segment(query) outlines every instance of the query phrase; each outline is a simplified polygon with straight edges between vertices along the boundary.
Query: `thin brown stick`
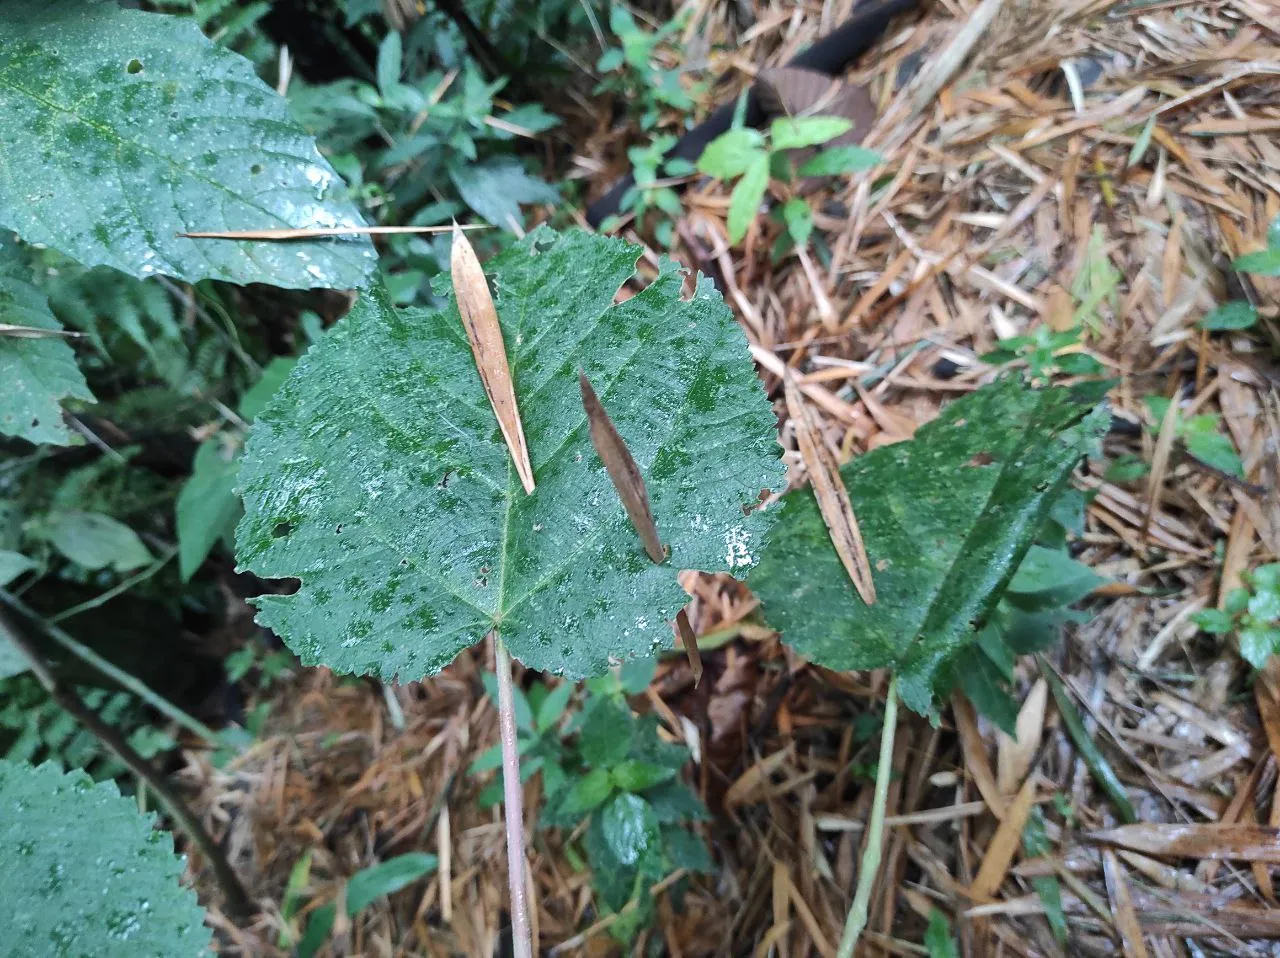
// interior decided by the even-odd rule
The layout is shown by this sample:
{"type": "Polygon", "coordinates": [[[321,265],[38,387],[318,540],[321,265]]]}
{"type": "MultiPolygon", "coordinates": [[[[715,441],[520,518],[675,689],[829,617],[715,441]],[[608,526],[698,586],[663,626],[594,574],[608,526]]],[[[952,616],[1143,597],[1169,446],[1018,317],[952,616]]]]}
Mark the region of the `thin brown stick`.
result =
{"type": "Polygon", "coordinates": [[[697,637],[692,628],[685,609],[681,609],[676,618],[676,625],[692,671],[695,687],[699,686],[703,671],[703,666],[697,641],[697,637]]]}
{"type": "Polygon", "coordinates": [[[212,868],[227,899],[228,911],[237,918],[247,919],[256,912],[248,893],[222,851],[164,777],[149,763],[117,732],[92,711],[74,691],[56,678],[33,643],[8,620],[0,610],[0,638],[9,642],[26,659],[31,670],[53,701],[111,750],[125,765],[155,793],[169,814],[196,845],[212,868]]]}
{"type": "Polygon", "coordinates": [[[472,224],[463,226],[421,226],[338,227],[332,228],[287,228],[237,231],[202,231],[184,232],[176,234],[180,238],[241,240],[276,241],[322,238],[350,235],[377,235],[430,234],[448,232],[455,230],[472,230],[493,228],[485,224],[472,224]]]}

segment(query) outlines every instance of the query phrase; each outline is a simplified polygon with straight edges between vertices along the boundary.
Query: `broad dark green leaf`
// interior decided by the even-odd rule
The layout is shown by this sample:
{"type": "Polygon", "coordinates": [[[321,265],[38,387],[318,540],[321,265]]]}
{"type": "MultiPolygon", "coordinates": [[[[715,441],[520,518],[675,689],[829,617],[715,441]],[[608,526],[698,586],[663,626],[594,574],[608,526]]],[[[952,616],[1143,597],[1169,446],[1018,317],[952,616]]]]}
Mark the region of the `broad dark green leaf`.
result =
{"type": "Polygon", "coordinates": [[[583,714],[583,720],[578,743],[578,750],[585,762],[592,767],[610,767],[623,761],[631,751],[635,732],[636,724],[626,704],[618,698],[606,695],[592,696],[583,714]]]}
{"type": "Polygon", "coordinates": [[[408,681],[438,671],[493,628],[526,666],[573,677],[605,673],[612,662],[650,653],[670,639],[669,623],[688,598],[674,575],[680,569],[743,571],[753,565],[773,514],[745,508],[783,480],[773,416],[750,360],[744,336],[708,279],[701,280],[692,299],[681,299],[682,272],[668,262],[648,288],[617,306],[611,305],[616,291],[632,274],[639,250],[621,241],[579,232],[558,235],[541,228],[487,264],[538,487],[527,496],[519,484],[453,304],[442,311],[397,310],[375,289],[309,351],[252,427],[240,475],[247,513],[236,534],[240,565],[264,577],[300,577],[299,592],[258,598],[259,621],[279,633],[305,663],[408,681]],[[661,567],[650,562],[590,442],[577,379],[584,370],[644,474],[653,515],[672,557],[661,567]]]}
{"type": "Polygon", "coordinates": [[[1265,249],[1244,254],[1236,258],[1231,265],[1233,270],[1267,276],[1280,276],[1280,246],[1273,246],[1265,249]]]}
{"type": "Polygon", "coordinates": [[[648,790],[644,796],[653,808],[661,824],[673,824],[685,822],[708,820],[709,814],[704,804],[689,786],[678,780],[673,780],[648,790]]]}
{"type": "Polygon", "coordinates": [[[377,899],[400,890],[436,869],[438,862],[437,855],[412,851],[360,871],[347,882],[346,907],[348,915],[354,916],[377,899]]]}
{"type": "Polygon", "coordinates": [[[136,276],[167,274],[192,282],[205,278],[297,288],[358,286],[374,267],[373,246],[363,236],[284,243],[183,239],[179,232],[363,226],[355,207],[340,197],[345,188],[311,140],[290,118],[286,102],[257,77],[250,62],[205,38],[192,20],[119,8],[115,3],[89,0],[7,0],[0,22],[0,139],[4,144],[4,163],[0,165],[0,221],[28,241],[51,245],[88,266],[105,264],[136,276]]]}
{"type": "Polygon", "coordinates": [[[1086,565],[1075,560],[1063,549],[1051,549],[1033,544],[1008,585],[1009,601],[1019,608],[1029,611],[1042,611],[1071,604],[1087,596],[1106,580],[1096,574],[1086,565]]]}
{"type": "Polygon", "coordinates": [[[840,471],[855,508],[875,576],[877,602],[868,608],[857,595],[834,550],[810,490],[789,495],[766,552],[749,583],[761,599],[767,620],[802,654],[831,669],[896,668],[903,702],[920,713],[931,712],[940,670],[975,640],[1077,462],[1108,424],[1107,412],[1098,406],[1106,385],[1034,390],[1009,377],[952,403],[937,420],[920,428],[913,440],[877,449],[852,461],[840,471]]]}
{"type": "Polygon", "coordinates": [[[1016,735],[1016,723],[1018,712],[1018,705],[1001,683],[1002,677],[1000,671],[986,654],[967,657],[962,668],[956,669],[960,687],[978,712],[987,718],[1000,729],[1011,736],[1016,735]]]}
{"type": "Polygon", "coordinates": [[[95,784],[82,770],[65,774],[52,763],[34,767],[0,759],[0,859],[4,868],[3,892],[0,896],[0,928],[4,928],[7,955],[91,955],[95,958],[137,958],[146,954],[190,958],[205,954],[211,940],[194,892],[179,885],[184,862],[175,854],[170,834],[153,829],[153,816],[140,814],[136,801],[122,797],[112,781],[95,784]]]}
{"type": "Polygon", "coordinates": [[[663,846],[672,868],[683,868],[692,872],[709,873],[713,871],[713,862],[705,841],[697,834],[685,828],[663,829],[663,846]]]}
{"type": "Polygon", "coordinates": [[[603,836],[616,857],[623,865],[636,866],[648,851],[657,846],[660,839],[659,823],[654,811],[644,799],[637,795],[623,793],[615,795],[600,813],[603,836]]]}
{"type": "Polygon", "coordinates": [[[547,693],[546,697],[538,705],[535,724],[537,732],[541,734],[552,728],[562,718],[574,691],[574,684],[564,680],[554,689],[547,693]]]}
{"type": "MultiPolygon", "coordinates": [[[[69,444],[71,436],[63,421],[60,403],[65,397],[92,402],[94,398],[77,366],[73,350],[61,336],[12,335],[0,332],[0,434],[13,435],[33,443],[69,444]]],[[[35,330],[61,331],[62,327],[50,310],[45,294],[32,284],[21,255],[13,244],[0,238],[0,326],[12,326],[35,330]]]]}
{"type": "Polygon", "coordinates": [[[575,824],[586,815],[598,807],[613,793],[614,789],[609,772],[603,768],[597,768],[578,779],[569,787],[558,807],[547,806],[545,818],[547,823],[553,826],[567,826],[575,824]]]}

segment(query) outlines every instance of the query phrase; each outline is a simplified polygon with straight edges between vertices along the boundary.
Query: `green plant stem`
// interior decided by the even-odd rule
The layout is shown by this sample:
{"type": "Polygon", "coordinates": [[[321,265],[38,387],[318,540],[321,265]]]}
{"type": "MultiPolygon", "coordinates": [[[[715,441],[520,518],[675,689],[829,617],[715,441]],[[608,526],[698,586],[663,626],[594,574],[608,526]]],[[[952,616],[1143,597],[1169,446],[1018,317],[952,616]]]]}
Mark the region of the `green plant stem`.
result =
{"type": "Polygon", "coordinates": [[[35,646],[0,613],[0,638],[8,642],[24,656],[33,673],[55,703],[110,749],[125,766],[154,792],[172,818],[198,848],[211,867],[227,899],[228,911],[237,918],[248,919],[256,911],[245,888],[220,848],[164,777],[148,762],[114,729],[89,708],[73,689],[56,678],[35,646]]]}
{"type": "Polygon", "coordinates": [[[523,793],[519,763],[513,687],[513,666],[509,652],[495,631],[491,634],[494,642],[496,674],[498,686],[500,733],[502,760],[512,936],[512,953],[515,958],[533,958],[525,877],[523,810],[523,793]]]}
{"type": "Polygon", "coordinates": [[[887,694],[876,779],[866,846],[862,856],[854,899],[837,952],[837,958],[852,958],[856,944],[867,922],[870,899],[882,857],[883,835],[889,782],[892,774],[892,759],[897,717],[897,694],[898,676],[893,672],[887,694]]]}
{"type": "Polygon", "coordinates": [[[181,726],[204,740],[211,745],[219,745],[219,736],[210,728],[152,690],[138,679],[118,667],[72,637],[63,630],[45,619],[15,596],[0,588],[0,604],[7,605],[27,619],[40,625],[44,632],[79,659],[181,726]]]}

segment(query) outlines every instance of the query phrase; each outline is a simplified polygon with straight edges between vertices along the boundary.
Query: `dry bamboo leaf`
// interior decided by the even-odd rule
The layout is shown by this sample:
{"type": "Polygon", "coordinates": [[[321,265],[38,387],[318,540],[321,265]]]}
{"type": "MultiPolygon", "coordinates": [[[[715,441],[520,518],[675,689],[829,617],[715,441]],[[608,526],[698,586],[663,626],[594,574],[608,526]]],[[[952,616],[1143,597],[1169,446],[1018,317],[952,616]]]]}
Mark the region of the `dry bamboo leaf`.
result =
{"type": "Polygon", "coordinates": [[[0,336],[25,339],[35,339],[57,337],[70,339],[83,337],[83,333],[69,330],[44,328],[0,323],[0,336]]]}
{"type": "Polygon", "coordinates": [[[1160,495],[1168,469],[1169,460],[1175,438],[1178,413],[1178,390],[1175,388],[1161,423],[1152,459],[1151,468],[1148,478],[1148,498],[1147,509],[1140,532],[1140,538],[1146,540],[1153,520],[1159,509],[1160,495]]]}
{"type": "Polygon", "coordinates": [[[1115,852],[1106,848],[1103,853],[1104,878],[1112,908],[1112,919],[1121,940],[1125,958],[1148,958],[1141,927],[1128,890],[1127,878],[1115,852]]]}
{"type": "Polygon", "coordinates": [[[1280,864],[1280,828],[1250,824],[1204,824],[1194,825],[1139,823],[1091,833],[1085,837],[1093,843],[1111,845],[1154,856],[1223,860],[1236,860],[1280,864]]]}
{"type": "Polygon", "coordinates": [[[839,473],[838,464],[823,440],[818,427],[802,398],[793,374],[788,369],[783,377],[786,402],[791,414],[800,451],[807,468],[819,509],[844,567],[860,596],[867,605],[875,604],[876,597],[871,568],[850,498],[839,473]]]}
{"type": "Polygon", "coordinates": [[[1034,802],[1036,783],[1036,775],[1030,775],[1012,802],[986,849],[979,871],[970,887],[970,894],[977,902],[991,899],[1003,883],[1019,847],[1024,826],[1034,802]]]}
{"type": "Polygon", "coordinates": [[[683,646],[687,655],[696,688],[699,684],[704,671],[696,636],[690,624],[686,610],[681,608],[676,618],[676,626],[683,646]]]}
{"type": "Polygon", "coordinates": [[[471,224],[459,226],[398,226],[283,229],[272,229],[237,231],[200,231],[177,233],[177,237],[186,238],[274,241],[281,241],[332,237],[350,235],[375,235],[428,234],[462,230],[490,229],[487,224],[471,224]]]}
{"type": "Polygon", "coordinates": [[[997,732],[997,768],[998,784],[1002,794],[1011,796],[1029,771],[1036,752],[1039,748],[1044,727],[1048,690],[1046,681],[1040,677],[1032,687],[1019,711],[1016,723],[1016,739],[1002,732],[997,732]]]}
{"type": "Polygon", "coordinates": [[[525,491],[530,494],[534,491],[535,483],[500,325],[484,274],[473,248],[459,229],[454,232],[451,255],[451,278],[459,311],[485,391],[491,403],[525,491]]]}
{"type": "Polygon", "coordinates": [[[665,562],[666,554],[653,518],[644,481],[638,466],[621,436],[602,405],[584,373],[579,371],[579,382],[583,405],[587,415],[592,444],[603,463],[632,524],[642,541],[649,557],[656,565],[665,562]]]}
{"type": "Polygon", "coordinates": [[[972,705],[961,693],[957,692],[952,695],[953,714],[960,737],[965,766],[984,801],[997,819],[1003,820],[1007,814],[1007,805],[988,760],[986,750],[977,723],[976,715],[972,705]]]}

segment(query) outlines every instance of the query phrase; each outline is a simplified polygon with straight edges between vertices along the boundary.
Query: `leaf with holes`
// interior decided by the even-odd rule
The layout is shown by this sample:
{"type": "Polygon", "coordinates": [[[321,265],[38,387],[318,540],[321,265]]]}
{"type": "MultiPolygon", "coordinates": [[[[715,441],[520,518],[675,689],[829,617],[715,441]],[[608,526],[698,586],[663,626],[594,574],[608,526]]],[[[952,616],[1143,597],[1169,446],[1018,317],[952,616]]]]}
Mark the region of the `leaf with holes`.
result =
{"type": "Polygon", "coordinates": [[[528,667],[575,677],[604,673],[612,661],[646,655],[671,638],[668,624],[687,600],[675,577],[679,569],[740,572],[753,565],[772,515],[756,508],[761,491],[783,484],[773,416],[752,365],[743,334],[709,280],[701,279],[691,299],[681,299],[683,273],[669,261],[646,289],[614,306],[615,293],[632,276],[640,250],[618,239],[539,229],[487,264],[536,481],[535,492],[524,494],[480,379],[454,303],[439,311],[395,310],[385,293],[374,288],[305,356],[251,429],[240,478],[247,513],[236,535],[240,565],[261,576],[301,578],[296,594],[259,597],[259,622],[277,631],[306,664],[322,663],[337,671],[413,680],[440,670],[461,651],[494,629],[528,667]],[[585,371],[644,476],[654,520],[672,557],[663,565],[652,564],[591,444],[577,379],[585,371]]]}
{"type": "Polygon", "coordinates": [[[1008,378],[952,403],[937,420],[920,428],[913,440],[882,447],[852,461],[840,471],[855,508],[876,579],[877,603],[870,607],[860,601],[832,545],[811,491],[790,494],[766,551],[749,582],[762,602],[766,619],[802,654],[831,669],[893,668],[899,671],[902,700],[918,712],[931,713],[935,696],[958,653],[971,646],[1027,551],[1076,463],[1107,428],[1107,412],[1099,406],[1106,384],[1034,391],[1008,378]]]}
{"type": "Polygon", "coordinates": [[[41,336],[0,334],[0,413],[0,434],[14,435],[30,442],[68,444],[72,439],[63,421],[60,403],[65,397],[93,402],[93,397],[76,363],[73,349],[56,333],[63,329],[50,310],[45,294],[31,283],[21,255],[14,244],[0,239],[0,324],[30,330],[48,330],[55,335],[41,336]]]}
{"type": "Polygon", "coordinates": [[[205,38],[192,20],[120,8],[115,3],[80,0],[9,0],[0,19],[0,136],[5,158],[0,167],[0,222],[28,241],[50,245],[89,266],[104,264],[138,276],[162,273],[193,282],[205,278],[297,288],[358,286],[374,267],[373,247],[365,237],[274,243],[180,238],[178,232],[362,226],[358,211],[342,197],[344,185],[289,113],[286,102],[258,78],[250,62],[205,38]]]}
{"type": "Polygon", "coordinates": [[[0,858],[5,868],[5,893],[0,896],[0,921],[13,954],[91,954],[98,958],[133,958],[140,955],[195,956],[205,954],[211,940],[194,893],[179,884],[184,862],[174,853],[171,835],[152,828],[151,817],[140,814],[135,801],[121,796],[113,782],[94,783],[83,770],[64,775],[53,763],[37,767],[0,760],[0,858]]]}

